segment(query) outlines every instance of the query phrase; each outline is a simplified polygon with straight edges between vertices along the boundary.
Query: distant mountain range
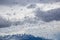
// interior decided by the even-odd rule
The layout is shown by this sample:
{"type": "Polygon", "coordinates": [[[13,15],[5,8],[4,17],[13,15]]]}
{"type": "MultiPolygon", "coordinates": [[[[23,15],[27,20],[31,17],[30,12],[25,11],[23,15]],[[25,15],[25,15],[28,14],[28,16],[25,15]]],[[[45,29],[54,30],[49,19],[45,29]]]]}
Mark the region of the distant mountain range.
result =
{"type": "Polygon", "coordinates": [[[12,35],[0,36],[0,40],[48,40],[50,39],[46,39],[41,37],[36,37],[32,35],[28,35],[24,34],[23,35],[19,34],[15,35],[12,35]]]}

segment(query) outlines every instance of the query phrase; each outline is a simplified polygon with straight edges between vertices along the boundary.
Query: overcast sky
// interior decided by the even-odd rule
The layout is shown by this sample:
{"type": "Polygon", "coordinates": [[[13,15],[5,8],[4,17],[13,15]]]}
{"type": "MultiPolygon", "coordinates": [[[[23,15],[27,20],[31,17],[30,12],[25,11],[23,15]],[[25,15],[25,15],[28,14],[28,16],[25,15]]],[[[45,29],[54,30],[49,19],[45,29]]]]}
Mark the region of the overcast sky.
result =
{"type": "Polygon", "coordinates": [[[56,35],[60,35],[59,32],[60,34],[60,0],[0,0],[0,34],[3,35],[7,35],[20,34],[25,34],[23,33],[27,34],[31,34],[35,36],[45,37],[46,38],[52,39],[55,40],[60,38],[57,37],[56,39],[56,35]]]}
{"type": "Polygon", "coordinates": [[[0,5],[16,5],[17,4],[22,5],[26,5],[30,3],[53,3],[60,2],[60,0],[0,0],[0,5]]]}

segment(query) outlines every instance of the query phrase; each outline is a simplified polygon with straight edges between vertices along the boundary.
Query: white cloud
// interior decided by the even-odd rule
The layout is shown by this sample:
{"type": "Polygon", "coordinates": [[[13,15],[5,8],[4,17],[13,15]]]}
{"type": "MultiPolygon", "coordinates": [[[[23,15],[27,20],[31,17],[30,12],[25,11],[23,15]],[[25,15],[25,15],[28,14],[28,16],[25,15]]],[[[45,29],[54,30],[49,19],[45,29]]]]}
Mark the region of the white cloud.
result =
{"type": "Polygon", "coordinates": [[[42,4],[37,3],[37,7],[38,7],[43,11],[48,11],[52,9],[60,8],[60,2],[56,3],[51,3],[53,4],[49,3],[47,4],[43,4],[41,3],[42,4]]]}

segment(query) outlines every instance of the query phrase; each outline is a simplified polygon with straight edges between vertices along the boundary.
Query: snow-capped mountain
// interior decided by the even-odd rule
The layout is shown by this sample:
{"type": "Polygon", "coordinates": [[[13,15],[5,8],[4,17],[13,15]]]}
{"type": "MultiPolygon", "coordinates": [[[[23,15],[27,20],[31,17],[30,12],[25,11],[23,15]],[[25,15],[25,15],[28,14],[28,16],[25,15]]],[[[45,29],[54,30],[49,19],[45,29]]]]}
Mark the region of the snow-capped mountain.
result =
{"type": "Polygon", "coordinates": [[[32,35],[20,34],[22,35],[19,34],[15,34],[17,35],[10,35],[4,36],[0,36],[0,40],[50,40],[52,39],[47,39],[40,37],[35,37],[32,35]]]}

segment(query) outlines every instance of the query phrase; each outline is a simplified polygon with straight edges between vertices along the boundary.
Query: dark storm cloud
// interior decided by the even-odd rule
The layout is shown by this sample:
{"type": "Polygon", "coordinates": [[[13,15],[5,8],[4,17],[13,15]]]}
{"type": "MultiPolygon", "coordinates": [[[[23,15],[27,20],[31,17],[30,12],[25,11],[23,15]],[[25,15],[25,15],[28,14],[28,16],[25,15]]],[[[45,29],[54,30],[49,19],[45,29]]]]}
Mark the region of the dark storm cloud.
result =
{"type": "Polygon", "coordinates": [[[0,28],[3,28],[11,26],[11,23],[7,20],[3,18],[0,16],[0,28]]]}
{"type": "Polygon", "coordinates": [[[17,4],[22,5],[26,5],[30,3],[49,3],[56,2],[60,2],[60,0],[0,0],[0,5],[16,5],[17,4]]]}
{"type": "Polygon", "coordinates": [[[60,8],[58,9],[53,9],[46,12],[39,10],[41,9],[36,9],[38,10],[34,13],[36,13],[36,17],[39,19],[44,20],[42,21],[48,22],[56,20],[56,21],[60,21],[60,8]]]}

